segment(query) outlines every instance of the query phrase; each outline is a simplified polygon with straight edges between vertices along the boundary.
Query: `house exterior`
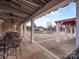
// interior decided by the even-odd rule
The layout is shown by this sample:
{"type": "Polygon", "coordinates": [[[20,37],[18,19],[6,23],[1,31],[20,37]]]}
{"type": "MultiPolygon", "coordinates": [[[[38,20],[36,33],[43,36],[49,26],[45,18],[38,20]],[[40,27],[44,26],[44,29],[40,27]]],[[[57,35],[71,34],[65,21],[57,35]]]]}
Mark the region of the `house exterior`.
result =
{"type": "Polygon", "coordinates": [[[40,26],[37,26],[33,29],[37,32],[44,32],[46,29],[44,27],[40,26]]]}
{"type": "MultiPolygon", "coordinates": [[[[34,31],[37,32],[44,32],[46,29],[44,27],[40,26],[34,26],[34,31]]],[[[27,26],[26,25],[27,31],[31,31],[31,26],[27,26]]]]}

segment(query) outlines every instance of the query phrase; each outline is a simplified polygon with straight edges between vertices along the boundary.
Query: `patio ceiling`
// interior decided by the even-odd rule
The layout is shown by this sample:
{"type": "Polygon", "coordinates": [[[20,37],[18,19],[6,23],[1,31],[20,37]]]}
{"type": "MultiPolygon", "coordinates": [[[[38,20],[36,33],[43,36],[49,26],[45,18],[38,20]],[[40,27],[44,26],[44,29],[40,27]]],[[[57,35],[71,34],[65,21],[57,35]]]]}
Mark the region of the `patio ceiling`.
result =
{"type": "Polygon", "coordinates": [[[58,9],[59,7],[63,7],[63,5],[67,5],[69,1],[70,0],[1,0],[0,3],[0,19],[2,19],[4,21],[11,21],[13,23],[21,23],[26,22],[32,19],[34,19],[43,15],[47,13],[48,13],[53,10],[54,11],[58,9]]]}

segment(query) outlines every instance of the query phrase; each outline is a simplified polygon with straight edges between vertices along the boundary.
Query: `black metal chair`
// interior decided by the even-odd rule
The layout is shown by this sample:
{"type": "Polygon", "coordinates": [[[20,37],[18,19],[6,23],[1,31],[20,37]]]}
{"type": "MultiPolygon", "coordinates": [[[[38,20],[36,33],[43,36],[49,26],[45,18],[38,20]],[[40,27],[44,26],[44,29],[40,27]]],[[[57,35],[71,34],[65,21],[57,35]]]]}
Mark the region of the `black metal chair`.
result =
{"type": "Polygon", "coordinates": [[[10,45],[9,46],[9,50],[13,50],[13,54],[15,52],[16,59],[17,59],[17,53],[19,47],[20,54],[21,56],[22,52],[21,49],[21,44],[20,46],[21,42],[22,39],[20,38],[20,34],[16,32],[10,32],[10,36],[11,36],[9,39],[10,45]]]}
{"type": "Polygon", "coordinates": [[[15,52],[16,59],[17,59],[17,52],[19,47],[19,49],[21,54],[20,55],[22,54],[21,48],[20,43],[21,45],[21,40],[23,39],[20,38],[20,34],[16,32],[8,32],[3,36],[5,37],[1,40],[0,41],[0,52],[3,52],[3,59],[7,59],[8,53],[9,51],[13,50],[13,54],[15,52]]]}
{"type": "MultiPolygon", "coordinates": [[[[3,59],[7,59],[7,55],[9,47],[9,42],[5,40],[5,39],[4,37],[1,41],[0,39],[0,55],[2,52],[2,55],[1,55],[3,59]]],[[[8,39],[8,38],[7,37],[7,39],[8,39]]]]}

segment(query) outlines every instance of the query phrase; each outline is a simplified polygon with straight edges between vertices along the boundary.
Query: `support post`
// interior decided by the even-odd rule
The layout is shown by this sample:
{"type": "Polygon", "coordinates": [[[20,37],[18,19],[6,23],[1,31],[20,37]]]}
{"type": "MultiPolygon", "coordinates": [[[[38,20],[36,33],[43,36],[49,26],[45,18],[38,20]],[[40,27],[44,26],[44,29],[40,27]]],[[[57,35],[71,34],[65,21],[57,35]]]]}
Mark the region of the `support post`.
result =
{"type": "Polygon", "coordinates": [[[2,34],[2,23],[0,23],[0,37],[2,34]]]}
{"type": "Polygon", "coordinates": [[[23,25],[24,24],[20,25],[20,33],[22,37],[23,35],[23,25]]]}
{"type": "Polygon", "coordinates": [[[76,47],[79,48],[79,0],[77,0],[77,5],[76,6],[77,12],[76,23],[76,47]]]}
{"type": "Polygon", "coordinates": [[[74,37],[76,37],[76,27],[74,25],[74,37]]]}
{"type": "Polygon", "coordinates": [[[59,42],[60,42],[60,38],[59,29],[59,24],[57,24],[56,27],[56,41],[59,42]]]}
{"type": "Polygon", "coordinates": [[[26,33],[27,31],[26,27],[26,23],[24,23],[24,37],[26,37],[26,33]]]}
{"type": "Polygon", "coordinates": [[[31,20],[31,38],[30,43],[33,43],[34,41],[34,20],[31,20]]]}
{"type": "Polygon", "coordinates": [[[24,36],[24,31],[25,33],[24,25],[26,24],[23,24],[23,38],[24,36]]]}
{"type": "Polygon", "coordinates": [[[67,31],[67,26],[65,24],[65,40],[69,39],[68,38],[67,31]]]}
{"type": "Polygon", "coordinates": [[[71,25],[70,28],[70,34],[73,35],[73,30],[71,25]]]}
{"type": "Polygon", "coordinates": [[[71,25],[69,26],[70,32],[70,38],[74,37],[73,36],[73,30],[71,25]]]}

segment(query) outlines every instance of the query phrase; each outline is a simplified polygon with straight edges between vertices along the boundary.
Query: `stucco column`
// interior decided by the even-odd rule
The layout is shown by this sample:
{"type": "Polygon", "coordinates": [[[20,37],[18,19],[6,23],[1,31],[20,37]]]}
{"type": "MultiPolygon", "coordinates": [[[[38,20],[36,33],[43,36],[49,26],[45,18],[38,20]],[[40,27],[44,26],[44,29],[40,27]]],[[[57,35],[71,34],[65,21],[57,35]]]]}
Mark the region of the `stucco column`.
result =
{"type": "Polygon", "coordinates": [[[76,47],[79,47],[79,0],[77,0],[77,7],[76,5],[77,12],[76,23],[76,47]]]}
{"type": "Polygon", "coordinates": [[[67,26],[65,24],[65,40],[69,39],[68,38],[67,31],[67,26]]]}
{"type": "Polygon", "coordinates": [[[25,27],[24,29],[25,25],[23,22],[23,35],[25,38],[25,27]]]}
{"type": "Polygon", "coordinates": [[[74,25],[74,37],[76,37],[76,27],[74,25]]]}
{"type": "Polygon", "coordinates": [[[26,27],[26,23],[24,23],[24,37],[26,37],[26,33],[27,31],[26,27]]]}
{"type": "Polygon", "coordinates": [[[72,36],[73,33],[73,29],[71,25],[70,27],[70,33],[72,36]]]}
{"type": "Polygon", "coordinates": [[[31,38],[30,43],[33,43],[34,41],[34,20],[31,20],[31,38]]]}
{"type": "Polygon", "coordinates": [[[23,25],[24,24],[20,25],[20,33],[22,37],[23,35],[23,25]]]}
{"type": "Polygon", "coordinates": [[[56,27],[56,41],[59,42],[60,42],[60,38],[59,29],[59,24],[57,24],[56,27]]]}
{"type": "Polygon", "coordinates": [[[2,34],[2,23],[0,23],[0,37],[2,34]]]}
{"type": "Polygon", "coordinates": [[[69,26],[70,32],[70,38],[74,37],[73,36],[73,30],[72,26],[69,26]]]}

